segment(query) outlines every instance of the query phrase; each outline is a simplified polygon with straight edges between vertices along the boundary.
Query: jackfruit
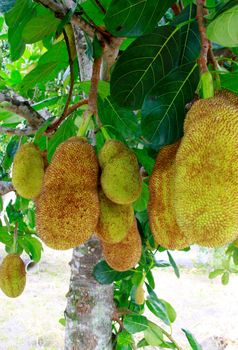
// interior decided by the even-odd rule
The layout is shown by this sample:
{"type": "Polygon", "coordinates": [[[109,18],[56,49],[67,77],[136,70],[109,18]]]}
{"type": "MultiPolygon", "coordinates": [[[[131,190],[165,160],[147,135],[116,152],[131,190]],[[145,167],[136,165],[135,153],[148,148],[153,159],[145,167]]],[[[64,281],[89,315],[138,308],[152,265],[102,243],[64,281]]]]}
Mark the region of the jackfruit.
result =
{"type": "Polygon", "coordinates": [[[150,178],[149,185],[150,198],[148,205],[148,212],[150,227],[156,243],[168,249],[181,249],[187,247],[190,243],[181,231],[177,224],[173,206],[174,176],[174,163],[177,150],[180,142],[164,147],[159,153],[157,157],[153,171],[150,178]]]}
{"type": "Polygon", "coordinates": [[[75,137],[64,142],[58,147],[46,172],[45,176],[43,189],[36,202],[36,219],[37,231],[44,242],[49,246],[55,249],[69,249],[79,245],[88,240],[95,231],[99,218],[98,177],[99,168],[96,156],[93,147],[87,143],[85,139],[75,137]]]}
{"type": "Polygon", "coordinates": [[[234,241],[233,244],[237,249],[238,247],[238,239],[234,241]]]}
{"type": "Polygon", "coordinates": [[[44,187],[68,187],[66,186],[76,187],[89,190],[97,188],[99,172],[99,167],[96,155],[93,147],[89,144],[85,138],[77,137],[72,137],[59,145],[54,154],[51,162],[46,171],[44,182],[44,187]]]}
{"type": "Polygon", "coordinates": [[[99,163],[102,168],[104,168],[106,164],[110,162],[114,157],[118,155],[122,152],[128,149],[126,147],[122,142],[115,140],[110,140],[106,142],[100,151],[98,157],[99,163]]]}
{"type": "Polygon", "coordinates": [[[15,254],[8,254],[4,259],[0,267],[0,287],[4,294],[8,296],[8,297],[15,298],[22,294],[23,291],[25,287],[26,281],[26,275],[24,262],[22,260],[19,255],[15,254]]]}
{"type": "Polygon", "coordinates": [[[102,247],[104,256],[106,261],[110,267],[118,271],[124,271],[128,270],[132,268],[139,262],[142,252],[142,244],[140,235],[137,226],[135,219],[134,222],[127,235],[121,242],[114,244],[108,244],[102,241],[102,247]]]}
{"type": "Polygon", "coordinates": [[[135,302],[139,305],[143,305],[145,301],[145,295],[144,297],[145,292],[143,288],[143,285],[139,285],[136,289],[135,294],[135,302]]]}
{"type": "Polygon", "coordinates": [[[120,143],[112,143],[108,144],[107,142],[101,151],[100,161],[102,165],[101,184],[103,190],[106,196],[112,201],[118,204],[129,204],[133,202],[138,199],[141,193],[142,187],[142,181],[136,156],[134,154],[132,151],[126,148],[123,151],[124,145],[119,147],[120,143]],[[119,153],[117,152],[120,147],[122,148],[119,153]],[[105,146],[106,152],[104,149],[105,146]]]}
{"type": "Polygon", "coordinates": [[[22,145],[16,153],[14,158],[12,174],[12,179],[13,185],[19,195],[25,198],[30,199],[35,199],[40,193],[42,187],[44,174],[44,161],[42,156],[39,150],[35,145],[31,143],[27,143],[22,145]]]}
{"type": "Polygon", "coordinates": [[[238,169],[238,96],[225,92],[221,92],[213,98],[197,101],[192,107],[187,115],[185,125],[185,133],[176,156],[175,167],[175,188],[174,203],[177,221],[182,232],[191,240],[200,245],[210,247],[218,247],[226,244],[232,241],[237,237],[238,227],[238,179],[237,175],[238,169]]]}
{"type": "Polygon", "coordinates": [[[118,243],[124,239],[133,223],[134,215],[133,207],[129,204],[130,205],[122,205],[114,203],[107,198],[101,190],[99,194],[100,211],[100,215],[99,220],[96,231],[97,234],[104,242],[113,244],[114,243],[118,243]]]}

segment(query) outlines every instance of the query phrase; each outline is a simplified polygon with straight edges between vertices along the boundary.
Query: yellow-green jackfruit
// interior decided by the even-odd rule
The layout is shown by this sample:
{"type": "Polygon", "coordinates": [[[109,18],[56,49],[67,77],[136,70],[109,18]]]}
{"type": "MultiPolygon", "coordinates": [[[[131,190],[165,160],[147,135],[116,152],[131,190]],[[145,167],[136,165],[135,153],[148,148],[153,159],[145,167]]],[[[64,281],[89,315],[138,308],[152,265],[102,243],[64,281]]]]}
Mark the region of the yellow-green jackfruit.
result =
{"type": "Polygon", "coordinates": [[[36,204],[36,219],[37,231],[44,242],[49,246],[53,248],[62,250],[72,248],[81,244],[88,240],[95,231],[99,219],[98,176],[99,166],[92,146],[83,139],[73,137],[61,144],[57,149],[51,163],[47,169],[45,176],[43,190],[37,199],[36,204]]]}
{"type": "Polygon", "coordinates": [[[114,156],[115,147],[112,153],[112,147],[107,148],[109,153],[108,159],[107,156],[107,152],[104,151],[104,147],[108,147],[106,143],[102,150],[103,157],[100,158],[104,160],[100,163],[105,165],[102,168],[101,181],[101,185],[104,192],[107,197],[112,201],[118,204],[129,204],[133,202],[138,199],[141,193],[142,187],[142,181],[136,156],[134,154],[131,150],[127,149],[123,150],[115,155],[114,156]]]}
{"type": "Polygon", "coordinates": [[[145,292],[143,288],[143,285],[141,284],[136,288],[135,295],[135,302],[139,305],[143,305],[145,301],[145,295],[144,297],[145,292]]]}
{"type": "Polygon", "coordinates": [[[114,157],[118,155],[122,152],[126,150],[127,150],[127,148],[122,142],[115,140],[110,140],[106,142],[100,151],[98,157],[99,163],[102,168],[104,168],[106,164],[110,162],[114,157]]]}
{"type": "Polygon", "coordinates": [[[137,227],[136,220],[135,220],[127,235],[121,242],[114,244],[109,244],[102,242],[103,253],[106,261],[110,267],[118,271],[124,271],[128,270],[132,268],[139,262],[141,255],[142,251],[142,247],[141,238],[137,227]]]}
{"type": "Polygon", "coordinates": [[[26,281],[26,275],[24,262],[22,260],[19,255],[15,254],[9,254],[9,255],[5,257],[1,265],[0,266],[0,287],[4,294],[8,296],[8,297],[15,298],[22,294],[23,291],[25,287],[26,281]]]}
{"type": "Polygon", "coordinates": [[[187,239],[181,231],[177,224],[173,205],[174,185],[174,163],[177,150],[179,146],[179,142],[165,147],[160,152],[157,157],[153,171],[150,178],[149,187],[150,197],[148,205],[148,211],[150,226],[152,232],[156,243],[168,249],[181,249],[186,247],[190,244],[187,239]]]}
{"type": "Polygon", "coordinates": [[[100,211],[100,215],[96,231],[97,234],[104,242],[114,244],[112,243],[117,243],[123,240],[127,234],[129,230],[132,225],[134,217],[134,213],[132,205],[128,204],[129,205],[122,205],[114,203],[107,198],[101,190],[99,194],[100,211]]]}
{"type": "Polygon", "coordinates": [[[196,102],[187,114],[185,125],[185,133],[176,156],[175,169],[175,189],[174,202],[177,221],[182,232],[186,235],[189,240],[201,245],[209,247],[216,247],[224,245],[232,241],[237,237],[238,227],[238,203],[237,199],[238,193],[238,165],[237,161],[238,157],[238,96],[232,95],[226,92],[221,92],[214,97],[196,102]]]}
{"type": "Polygon", "coordinates": [[[40,193],[42,187],[44,174],[44,163],[43,158],[40,152],[36,146],[32,143],[28,143],[22,145],[16,153],[13,164],[12,176],[12,180],[14,187],[19,195],[25,198],[30,199],[35,199],[40,193]]]}

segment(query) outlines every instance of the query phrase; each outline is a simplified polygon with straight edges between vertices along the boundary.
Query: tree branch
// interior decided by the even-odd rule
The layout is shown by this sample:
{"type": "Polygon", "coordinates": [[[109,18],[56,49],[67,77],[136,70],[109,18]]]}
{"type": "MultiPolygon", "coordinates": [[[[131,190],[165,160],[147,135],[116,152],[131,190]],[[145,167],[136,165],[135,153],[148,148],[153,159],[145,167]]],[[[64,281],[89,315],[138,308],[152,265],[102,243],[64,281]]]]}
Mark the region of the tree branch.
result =
{"type": "Polygon", "coordinates": [[[2,109],[7,110],[16,114],[26,119],[32,128],[36,128],[40,126],[45,120],[41,115],[30,106],[29,102],[24,100],[20,97],[16,98],[4,93],[0,93],[0,109],[2,109]]]}
{"type": "Polygon", "coordinates": [[[88,105],[88,111],[94,114],[97,114],[97,102],[98,86],[100,78],[100,74],[102,59],[102,57],[98,57],[100,58],[95,58],[93,64],[93,68],[91,81],[91,85],[89,94],[88,105]]]}
{"type": "Polygon", "coordinates": [[[14,191],[14,188],[11,182],[0,181],[0,195],[2,196],[12,191],[14,191]]]}
{"type": "Polygon", "coordinates": [[[100,1],[101,0],[95,0],[95,2],[102,12],[103,13],[105,14],[106,12],[105,8],[103,6],[100,1]]]}
{"type": "Polygon", "coordinates": [[[200,56],[198,60],[200,71],[201,74],[208,71],[207,64],[207,58],[209,47],[209,42],[206,36],[206,31],[204,23],[204,16],[205,12],[204,8],[205,0],[197,0],[197,19],[199,28],[201,43],[201,47],[200,56]]]}
{"type": "Polygon", "coordinates": [[[18,128],[12,128],[8,127],[0,126],[0,133],[12,135],[23,136],[27,136],[35,134],[37,131],[37,129],[33,129],[29,127],[27,128],[22,129],[18,128]]]}

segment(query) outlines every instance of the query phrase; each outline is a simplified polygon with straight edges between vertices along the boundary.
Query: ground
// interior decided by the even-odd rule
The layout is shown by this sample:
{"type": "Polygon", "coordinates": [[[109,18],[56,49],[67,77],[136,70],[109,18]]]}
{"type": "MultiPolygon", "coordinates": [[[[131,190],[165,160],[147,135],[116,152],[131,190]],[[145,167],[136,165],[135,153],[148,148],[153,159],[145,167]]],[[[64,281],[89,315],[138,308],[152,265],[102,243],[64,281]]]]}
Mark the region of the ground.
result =
{"type": "MultiPolygon", "coordinates": [[[[24,293],[19,299],[8,299],[0,292],[0,350],[63,350],[64,336],[64,327],[58,322],[63,316],[66,301],[65,296],[67,291],[70,274],[68,263],[71,257],[71,251],[56,252],[46,248],[40,266],[30,271],[27,277],[27,285],[24,293]]],[[[168,268],[164,269],[158,269],[154,274],[157,286],[156,291],[159,297],[170,302],[176,310],[178,315],[174,325],[174,336],[183,347],[187,350],[186,342],[181,328],[188,328],[203,345],[203,350],[217,350],[211,341],[212,336],[224,337],[235,346],[227,349],[238,349],[238,305],[237,299],[238,287],[238,277],[232,277],[228,286],[223,286],[219,279],[210,281],[207,277],[208,273],[189,267],[181,269],[181,278],[177,279],[172,270],[168,268]],[[229,341],[235,339],[237,343],[233,343],[229,341]]],[[[4,255],[4,251],[0,249],[0,258],[4,255]]]]}

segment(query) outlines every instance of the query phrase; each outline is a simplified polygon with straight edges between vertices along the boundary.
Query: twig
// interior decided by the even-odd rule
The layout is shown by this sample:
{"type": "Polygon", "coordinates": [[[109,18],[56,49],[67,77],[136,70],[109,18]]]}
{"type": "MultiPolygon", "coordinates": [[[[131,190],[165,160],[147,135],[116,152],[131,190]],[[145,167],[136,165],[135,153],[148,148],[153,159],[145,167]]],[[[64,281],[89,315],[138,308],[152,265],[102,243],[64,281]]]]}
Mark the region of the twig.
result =
{"type": "Polygon", "coordinates": [[[11,182],[0,181],[0,195],[2,196],[12,191],[14,191],[14,188],[11,182]]]}
{"type": "Polygon", "coordinates": [[[174,339],[171,334],[170,334],[162,328],[160,327],[161,330],[164,335],[172,342],[173,342],[177,349],[178,350],[183,350],[177,343],[174,339]]]}
{"type": "Polygon", "coordinates": [[[214,70],[218,70],[219,68],[219,66],[215,56],[212,48],[212,44],[210,40],[209,42],[208,58],[208,59],[211,63],[214,69],[214,70]]]}
{"type": "Polygon", "coordinates": [[[100,57],[94,59],[93,66],[90,91],[89,93],[88,106],[89,113],[90,112],[94,114],[97,114],[97,100],[98,86],[100,78],[101,65],[102,61],[102,57],[100,57]]]}
{"type": "Polygon", "coordinates": [[[196,0],[197,4],[197,19],[199,28],[201,43],[201,47],[200,56],[198,60],[199,65],[201,74],[208,71],[207,64],[207,58],[209,47],[209,42],[206,36],[206,31],[204,23],[204,8],[205,0],[196,0]]]}
{"type": "Polygon", "coordinates": [[[105,15],[106,11],[102,4],[101,4],[100,0],[95,0],[95,2],[100,9],[105,15]]]}
{"type": "Polygon", "coordinates": [[[27,136],[35,134],[37,131],[37,129],[33,129],[29,127],[27,128],[22,129],[18,128],[12,128],[8,127],[0,126],[0,133],[11,135],[23,136],[27,136]]]}
{"type": "Polygon", "coordinates": [[[36,128],[40,126],[45,120],[41,115],[30,106],[29,102],[24,100],[20,97],[16,98],[4,93],[0,93],[0,108],[14,113],[26,119],[32,128],[36,128]]]}
{"type": "Polygon", "coordinates": [[[179,15],[181,11],[181,8],[179,4],[176,3],[171,6],[171,7],[173,11],[175,16],[179,15]]]}

